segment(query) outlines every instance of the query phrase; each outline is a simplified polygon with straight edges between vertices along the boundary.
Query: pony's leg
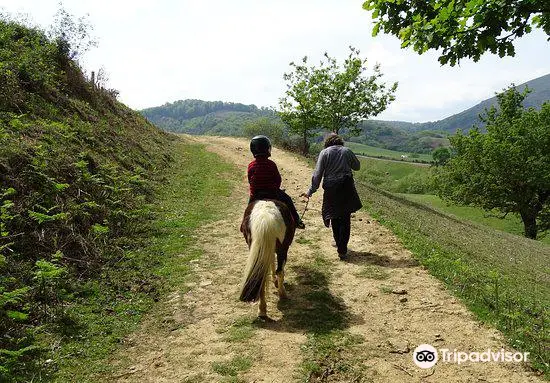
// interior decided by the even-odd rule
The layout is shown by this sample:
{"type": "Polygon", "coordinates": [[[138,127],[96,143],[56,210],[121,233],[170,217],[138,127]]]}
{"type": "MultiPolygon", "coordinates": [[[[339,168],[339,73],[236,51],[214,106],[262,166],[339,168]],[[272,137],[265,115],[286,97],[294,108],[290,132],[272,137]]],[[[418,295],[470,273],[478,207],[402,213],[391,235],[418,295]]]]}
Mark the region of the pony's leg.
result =
{"type": "Polygon", "coordinates": [[[278,290],[278,294],[280,299],[286,299],[288,298],[284,285],[284,269],[278,272],[277,271],[277,275],[278,287],[277,285],[278,290]]]}
{"type": "Polygon", "coordinates": [[[262,285],[260,292],[259,308],[259,312],[258,316],[264,318],[262,317],[267,317],[267,308],[265,295],[266,285],[265,281],[262,285]]]}
{"type": "Polygon", "coordinates": [[[276,260],[274,256],[273,263],[271,266],[272,276],[272,280],[276,289],[278,286],[278,281],[276,271],[276,260]]]}
{"type": "Polygon", "coordinates": [[[277,268],[276,272],[277,278],[277,282],[276,286],[278,289],[278,294],[280,299],[286,299],[287,297],[286,291],[284,287],[284,267],[286,263],[288,247],[282,245],[277,247],[277,268]]]}
{"type": "Polygon", "coordinates": [[[272,269],[273,281],[275,288],[278,288],[279,284],[278,271],[279,273],[279,267],[281,264],[282,259],[281,257],[283,246],[283,245],[278,239],[276,242],[276,253],[277,257],[274,257],[273,262],[272,269]]]}

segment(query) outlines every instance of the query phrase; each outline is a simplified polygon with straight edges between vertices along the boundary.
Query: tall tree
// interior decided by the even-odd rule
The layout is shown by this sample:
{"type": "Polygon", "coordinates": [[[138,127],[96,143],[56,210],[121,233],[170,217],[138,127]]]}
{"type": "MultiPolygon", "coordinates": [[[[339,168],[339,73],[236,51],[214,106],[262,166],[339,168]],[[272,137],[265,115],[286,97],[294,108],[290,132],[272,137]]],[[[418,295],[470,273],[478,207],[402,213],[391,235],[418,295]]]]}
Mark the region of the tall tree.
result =
{"type": "Polygon", "coordinates": [[[492,107],[483,118],[488,133],[483,134],[476,126],[466,135],[459,133],[450,139],[454,150],[454,155],[439,171],[440,195],[444,198],[462,204],[477,206],[487,210],[497,209],[505,214],[514,213],[520,216],[524,224],[525,236],[536,239],[537,233],[547,231],[550,227],[550,103],[544,103],[539,112],[532,108],[528,110],[522,109],[522,102],[529,90],[519,93],[513,86],[497,96],[499,108],[492,107]]]}
{"type": "Polygon", "coordinates": [[[350,46],[350,53],[341,67],[336,60],[325,53],[326,62],[321,61],[320,67],[314,70],[319,85],[315,90],[318,94],[321,105],[319,109],[319,119],[323,128],[338,134],[341,129],[347,129],[353,134],[358,134],[360,130],[358,123],[378,114],[386,109],[389,103],[395,99],[394,94],[397,87],[397,83],[392,84],[388,89],[384,83],[379,81],[382,75],[378,64],[374,66],[372,75],[366,77],[367,65],[367,59],[361,59],[359,50],[350,46]]]}
{"type": "Polygon", "coordinates": [[[442,166],[446,164],[449,160],[451,157],[451,151],[449,148],[445,147],[439,147],[432,152],[432,157],[433,159],[432,164],[435,166],[442,166]]]}
{"type": "Polygon", "coordinates": [[[318,110],[320,106],[317,93],[314,91],[318,86],[318,79],[314,72],[314,68],[307,67],[307,57],[303,57],[301,65],[291,62],[290,66],[294,68],[292,72],[285,73],[283,77],[287,84],[287,89],[283,98],[279,100],[280,108],[279,115],[283,122],[289,127],[289,131],[300,136],[302,140],[302,150],[303,154],[307,154],[309,150],[309,138],[313,136],[319,125],[318,120],[318,110]]]}
{"type": "Polygon", "coordinates": [[[259,118],[245,123],[243,129],[243,133],[246,137],[251,138],[258,135],[265,135],[269,137],[271,141],[275,144],[279,144],[283,141],[284,129],[284,125],[279,121],[272,118],[264,117],[259,117],[259,118]]]}
{"type": "Polygon", "coordinates": [[[55,21],[48,33],[50,38],[58,43],[58,49],[71,60],[78,61],[84,53],[98,45],[97,40],[92,36],[93,26],[88,20],[88,14],[77,19],[64,8],[60,1],[58,10],[55,16],[55,21]]]}
{"type": "Polygon", "coordinates": [[[420,54],[430,49],[443,49],[438,61],[442,64],[450,63],[452,67],[463,58],[471,58],[476,62],[485,51],[501,56],[514,56],[515,52],[513,43],[515,39],[531,32],[533,27],[540,28],[550,36],[550,2],[546,0],[440,0],[428,1],[406,0],[391,1],[377,0],[366,0],[363,4],[363,8],[372,12],[372,17],[375,22],[373,36],[377,35],[380,31],[397,36],[402,42],[402,47],[411,47],[420,54]]]}
{"type": "Polygon", "coordinates": [[[290,125],[290,130],[301,133],[304,143],[304,149],[307,145],[307,139],[318,127],[336,133],[342,129],[346,129],[355,135],[359,132],[358,123],[385,110],[388,104],[395,99],[394,94],[398,83],[394,83],[389,86],[379,80],[382,76],[378,65],[374,66],[372,75],[366,77],[367,65],[367,60],[360,58],[360,51],[350,46],[350,53],[341,65],[326,53],[318,66],[308,66],[307,57],[304,57],[300,65],[291,62],[294,71],[284,75],[284,79],[288,82],[286,94],[280,101],[281,111],[280,115],[284,122],[290,125]]]}

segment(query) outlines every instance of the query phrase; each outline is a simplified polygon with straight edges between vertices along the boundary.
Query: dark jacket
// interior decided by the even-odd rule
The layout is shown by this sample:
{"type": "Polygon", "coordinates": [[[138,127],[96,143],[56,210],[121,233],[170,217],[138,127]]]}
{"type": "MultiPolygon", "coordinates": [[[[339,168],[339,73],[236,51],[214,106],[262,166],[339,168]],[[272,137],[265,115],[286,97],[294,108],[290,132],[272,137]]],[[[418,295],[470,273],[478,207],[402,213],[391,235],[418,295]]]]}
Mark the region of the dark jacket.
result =
{"type": "Polygon", "coordinates": [[[322,215],[324,221],[327,226],[330,219],[343,217],[352,213],[360,209],[362,205],[355,187],[353,177],[352,170],[360,170],[360,162],[352,151],[348,148],[341,145],[333,145],[321,151],[319,155],[314,173],[312,177],[312,183],[308,193],[310,195],[316,191],[320,184],[322,178],[324,192],[323,196],[322,215]]]}
{"type": "Polygon", "coordinates": [[[322,217],[328,227],[328,220],[343,217],[352,213],[362,208],[362,204],[355,187],[353,177],[351,176],[346,176],[342,181],[329,187],[324,187],[322,210],[322,217]]]}

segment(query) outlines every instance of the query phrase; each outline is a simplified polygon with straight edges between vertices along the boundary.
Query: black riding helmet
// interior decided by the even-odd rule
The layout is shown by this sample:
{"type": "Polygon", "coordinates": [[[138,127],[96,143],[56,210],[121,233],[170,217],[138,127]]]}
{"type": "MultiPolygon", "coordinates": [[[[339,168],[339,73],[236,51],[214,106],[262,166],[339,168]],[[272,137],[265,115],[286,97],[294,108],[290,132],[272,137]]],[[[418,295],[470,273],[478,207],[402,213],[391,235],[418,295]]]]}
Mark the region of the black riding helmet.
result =
{"type": "Polygon", "coordinates": [[[271,152],[271,143],[268,137],[263,135],[259,135],[252,138],[250,144],[250,149],[255,158],[260,155],[270,156],[271,152]]]}

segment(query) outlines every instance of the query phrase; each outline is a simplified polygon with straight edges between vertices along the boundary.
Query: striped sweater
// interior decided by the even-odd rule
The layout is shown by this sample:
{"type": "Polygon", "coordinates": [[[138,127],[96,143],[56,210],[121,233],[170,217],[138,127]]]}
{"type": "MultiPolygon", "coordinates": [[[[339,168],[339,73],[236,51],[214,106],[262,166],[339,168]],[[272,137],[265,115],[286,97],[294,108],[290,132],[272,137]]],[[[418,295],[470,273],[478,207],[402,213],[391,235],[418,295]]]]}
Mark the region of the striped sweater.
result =
{"type": "Polygon", "coordinates": [[[259,191],[267,190],[272,191],[279,190],[281,185],[281,176],[275,163],[271,160],[264,156],[258,156],[248,166],[248,179],[250,187],[250,195],[253,196],[259,191]]]}

